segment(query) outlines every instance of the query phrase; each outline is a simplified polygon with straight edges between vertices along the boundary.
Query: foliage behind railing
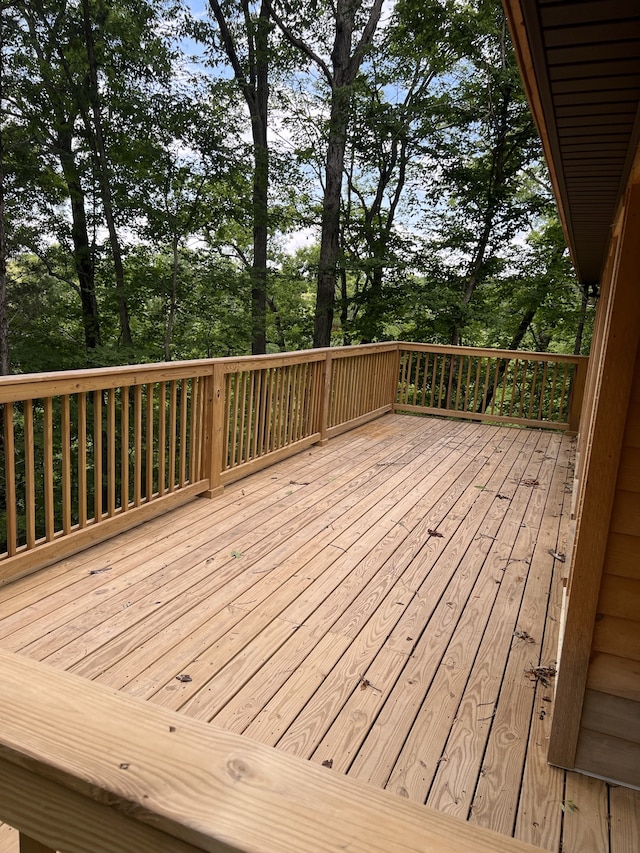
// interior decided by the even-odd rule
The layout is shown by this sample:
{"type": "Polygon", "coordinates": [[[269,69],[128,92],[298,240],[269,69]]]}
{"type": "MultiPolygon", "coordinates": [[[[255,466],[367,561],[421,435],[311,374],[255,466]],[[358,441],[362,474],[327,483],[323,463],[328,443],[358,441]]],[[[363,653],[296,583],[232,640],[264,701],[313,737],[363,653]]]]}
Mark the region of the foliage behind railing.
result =
{"type": "Polygon", "coordinates": [[[385,343],[282,354],[8,377],[0,382],[0,440],[0,583],[59,559],[200,494],[214,496],[228,483],[393,409],[575,430],[582,396],[585,359],[579,357],[411,344],[385,343]]]}
{"type": "Polygon", "coordinates": [[[400,377],[395,410],[452,415],[457,417],[576,431],[582,400],[587,358],[578,356],[462,347],[451,347],[400,343],[400,377]]]}

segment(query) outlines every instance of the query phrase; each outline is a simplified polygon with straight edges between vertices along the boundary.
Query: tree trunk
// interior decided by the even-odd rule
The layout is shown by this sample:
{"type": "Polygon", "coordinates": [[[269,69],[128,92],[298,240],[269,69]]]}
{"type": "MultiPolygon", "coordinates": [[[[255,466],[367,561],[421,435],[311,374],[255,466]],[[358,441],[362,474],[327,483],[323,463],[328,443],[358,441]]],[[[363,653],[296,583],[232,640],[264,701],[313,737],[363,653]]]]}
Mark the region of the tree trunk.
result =
{"type": "Polygon", "coordinates": [[[94,350],[101,342],[99,313],[95,290],[95,272],[88,230],[84,195],[73,152],[71,122],[68,127],[59,130],[57,138],[58,154],[69,195],[72,219],[71,235],[74,248],[73,258],[79,285],[86,351],[94,350]]]}
{"type": "MultiPolygon", "coordinates": [[[[5,214],[5,183],[4,160],[4,135],[3,131],[4,117],[0,117],[0,375],[8,375],[10,371],[9,346],[7,276],[6,253],[5,214]]],[[[0,20],[0,105],[4,102],[4,21],[0,20]]]]}
{"type": "Polygon", "coordinates": [[[165,361],[171,361],[171,347],[177,302],[178,266],[178,259],[179,240],[178,235],[174,233],[172,239],[172,272],[170,302],[165,333],[164,350],[164,355],[165,361]]]}
{"type": "Polygon", "coordinates": [[[268,104],[268,44],[269,20],[268,3],[263,1],[255,32],[256,74],[255,97],[251,114],[254,157],[253,191],[252,196],[253,220],[253,250],[251,310],[252,320],[252,354],[264,354],[266,350],[267,261],[268,243],[268,210],[269,154],[267,138],[268,104]]]}
{"type": "Polygon", "coordinates": [[[248,4],[244,0],[241,4],[244,16],[249,62],[248,78],[239,59],[234,40],[221,6],[218,0],[208,0],[219,28],[225,52],[233,69],[235,79],[245,99],[250,114],[252,133],[254,164],[252,202],[253,234],[253,262],[251,268],[251,324],[252,354],[262,354],[266,352],[267,263],[268,227],[269,150],[267,140],[268,104],[268,73],[269,69],[268,42],[270,22],[270,6],[268,0],[263,0],[255,26],[251,20],[248,4]]]}
{"type": "Polygon", "coordinates": [[[321,237],[314,332],[314,347],[330,347],[335,297],[339,241],[340,207],[344,158],[350,94],[347,88],[334,89],[332,97],[329,139],[326,162],[326,174],[321,227],[321,237]]]}
{"type": "Polygon", "coordinates": [[[115,281],[120,327],[121,341],[126,346],[132,346],[133,343],[130,326],[121,249],[115,221],[109,170],[101,118],[97,67],[89,5],[89,0],[82,0],[82,4],[89,75],[89,95],[93,120],[93,127],[87,129],[94,143],[102,202],[109,235],[114,266],[115,281]]]}

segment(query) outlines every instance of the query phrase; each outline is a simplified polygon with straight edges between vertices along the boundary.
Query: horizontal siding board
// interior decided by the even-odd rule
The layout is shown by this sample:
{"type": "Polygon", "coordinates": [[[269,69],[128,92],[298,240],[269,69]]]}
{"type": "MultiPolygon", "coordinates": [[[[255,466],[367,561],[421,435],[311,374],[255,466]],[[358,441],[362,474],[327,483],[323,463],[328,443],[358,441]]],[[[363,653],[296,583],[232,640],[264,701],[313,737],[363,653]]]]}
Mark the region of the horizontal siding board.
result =
{"type": "Polygon", "coordinates": [[[640,579],[640,537],[610,532],[605,559],[605,571],[610,574],[633,578],[640,579]]]}
{"type": "Polygon", "coordinates": [[[623,447],[618,475],[618,488],[625,491],[640,493],[640,447],[623,447]]]}
{"type": "Polygon", "coordinates": [[[640,703],[591,690],[586,690],[581,727],[610,736],[632,741],[634,743],[640,743],[640,703]]]}
{"type": "Polygon", "coordinates": [[[627,740],[613,737],[586,729],[581,729],[576,755],[576,769],[591,773],[625,784],[640,785],[640,744],[627,740]]]}
{"type": "Polygon", "coordinates": [[[615,496],[610,527],[611,531],[625,534],[640,537],[640,494],[633,492],[618,489],[615,496]]]}
{"type": "Polygon", "coordinates": [[[602,579],[598,608],[598,612],[629,620],[634,620],[640,629],[640,580],[612,575],[605,573],[602,579]]]}
{"type": "Polygon", "coordinates": [[[616,656],[598,652],[593,652],[587,678],[587,688],[612,695],[630,699],[634,701],[640,701],[640,662],[616,656]]]}
{"type": "Polygon", "coordinates": [[[604,614],[599,614],[596,619],[592,645],[594,650],[634,660],[640,661],[640,622],[604,614]]]}

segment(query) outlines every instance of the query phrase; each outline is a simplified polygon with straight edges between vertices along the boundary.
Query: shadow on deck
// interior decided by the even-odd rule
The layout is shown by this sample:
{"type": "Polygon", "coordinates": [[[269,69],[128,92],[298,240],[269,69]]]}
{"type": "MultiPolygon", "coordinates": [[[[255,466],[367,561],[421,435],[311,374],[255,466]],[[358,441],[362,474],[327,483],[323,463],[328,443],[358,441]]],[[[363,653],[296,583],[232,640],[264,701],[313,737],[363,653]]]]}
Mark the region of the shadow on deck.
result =
{"type": "MultiPolygon", "coordinates": [[[[0,590],[0,646],[235,732],[448,813],[554,851],[623,851],[640,803],[638,793],[549,767],[546,761],[562,593],[562,574],[571,500],[573,440],[559,433],[394,415],[389,415],[228,486],[221,497],[193,502],[0,590]]],[[[0,826],[1,850],[12,850],[13,836],[0,826]]]]}

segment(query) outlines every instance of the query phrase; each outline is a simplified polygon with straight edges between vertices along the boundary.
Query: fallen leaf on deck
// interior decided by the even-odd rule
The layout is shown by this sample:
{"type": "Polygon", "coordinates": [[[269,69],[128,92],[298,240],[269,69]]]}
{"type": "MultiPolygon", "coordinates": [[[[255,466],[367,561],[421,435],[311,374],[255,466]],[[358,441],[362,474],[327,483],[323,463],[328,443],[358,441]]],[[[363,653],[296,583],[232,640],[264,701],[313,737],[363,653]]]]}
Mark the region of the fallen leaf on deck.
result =
{"type": "Polygon", "coordinates": [[[311,482],[290,480],[290,484],[295,485],[299,485],[303,486],[310,485],[310,483],[311,482]]]}
{"type": "Polygon", "coordinates": [[[176,727],[174,726],[169,726],[169,731],[170,733],[174,733],[176,731],[176,727]]]}
{"type": "Polygon", "coordinates": [[[322,762],[322,766],[331,769],[333,765],[333,759],[328,759],[322,762]]]}
{"type": "Polygon", "coordinates": [[[439,538],[443,538],[444,534],[440,533],[438,530],[434,529],[428,529],[428,534],[431,536],[439,538]]]}
{"type": "Polygon", "coordinates": [[[112,566],[105,566],[107,567],[91,570],[89,572],[90,575],[97,575],[112,570],[112,566]]]}
{"type": "Polygon", "coordinates": [[[541,666],[525,670],[525,674],[529,679],[529,680],[541,683],[545,687],[550,687],[550,681],[556,674],[556,670],[555,666],[541,666]]]}
{"type": "Polygon", "coordinates": [[[525,631],[516,630],[514,633],[515,637],[522,639],[530,643],[535,643],[534,638],[525,631]]]}
{"type": "Polygon", "coordinates": [[[575,813],[579,810],[576,804],[572,800],[568,800],[564,802],[566,803],[561,804],[562,811],[565,812],[575,813]]]}
{"type": "Polygon", "coordinates": [[[366,679],[362,679],[360,683],[360,689],[363,690],[370,686],[370,682],[366,679]]]}
{"type": "Polygon", "coordinates": [[[524,485],[534,487],[540,485],[539,481],[536,479],[537,480],[531,479],[523,479],[525,480],[521,480],[521,484],[524,485]]]}
{"type": "Polygon", "coordinates": [[[190,675],[186,674],[181,674],[176,676],[176,680],[177,680],[183,683],[187,683],[192,682],[192,679],[190,675]]]}
{"type": "Polygon", "coordinates": [[[555,559],[559,561],[564,563],[566,559],[565,555],[561,553],[559,553],[552,549],[549,549],[548,553],[555,559]]]}
{"type": "Polygon", "coordinates": [[[129,769],[129,763],[124,762],[119,764],[120,769],[126,770],[129,769]]]}
{"type": "Polygon", "coordinates": [[[499,493],[497,495],[497,499],[506,500],[504,499],[509,500],[511,499],[510,496],[499,493]]]}
{"type": "Polygon", "coordinates": [[[231,552],[230,556],[231,556],[234,558],[239,558],[243,557],[243,554],[240,552],[235,550],[231,552]]]}

